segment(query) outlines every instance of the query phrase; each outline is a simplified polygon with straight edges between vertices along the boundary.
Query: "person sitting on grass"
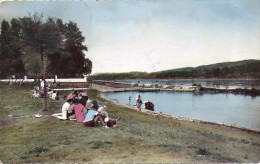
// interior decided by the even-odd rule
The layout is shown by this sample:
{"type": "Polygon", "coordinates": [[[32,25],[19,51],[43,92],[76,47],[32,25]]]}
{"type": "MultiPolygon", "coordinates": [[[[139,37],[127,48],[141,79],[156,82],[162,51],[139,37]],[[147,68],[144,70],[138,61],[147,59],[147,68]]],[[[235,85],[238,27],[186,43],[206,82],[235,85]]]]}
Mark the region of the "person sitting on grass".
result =
{"type": "Polygon", "coordinates": [[[69,108],[72,104],[73,103],[71,99],[69,100],[68,100],[63,104],[62,109],[62,119],[67,119],[67,113],[69,108]]]}
{"type": "Polygon", "coordinates": [[[116,125],[118,120],[120,119],[119,117],[115,119],[111,118],[110,118],[107,116],[104,120],[104,111],[102,114],[103,107],[99,108],[99,111],[98,111],[90,109],[88,109],[85,117],[84,121],[83,121],[85,126],[88,127],[93,127],[101,125],[102,126],[107,128],[108,127],[112,127],[116,125]]]}
{"type": "Polygon", "coordinates": [[[79,122],[83,122],[85,118],[86,111],[85,107],[86,103],[86,100],[84,99],[80,99],[79,101],[78,99],[78,104],[75,106],[74,106],[76,121],[79,122]]]}
{"type": "Polygon", "coordinates": [[[75,112],[75,117],[77,121],[78,122],[82,122],[84,120],[83,116],[84,118],[87,112],[86,105],[87,100],[84,98],[80,98],[82,99],[76,99],[78,102],[78,104],[73,107],[75,112]]]}
{"type": "Polygon", "coordinates": [[[108,127],[113,127],[117,126],[117,123],[120,119],[120,117],[117,117],[116,119],[108,117],[108,118],[104,120],[106,123],[108,127]]]}
{"type": "Polygon", "coordinates": [[[79,99],[84,98],[87,100],[88,100],[88,98],[87,93],[82,90],[80,90],[78,96],[79,99]]]}
{"type": "Polygon", "coordinates": [[[105,123],[101,113],[97,112],[98,107],[99,107],[96,100],[94,100],[92,101],[92,105],[91,107],[87,109],[84,121],[83,121],[85,126],[88,127],[93,127],[97,126],[98,121],[103,127],[106,127],[106,123],[105,123]]]}
{"type": "Polygon", "coordinates": [[[98,105],[96,100],[93,100],[92,103],[92,107],[91,105],[90,109],[97,111],[99,107],[99,105],[98,105]]]}
{"type": "Polygon", "coordinates": [[[95,127],[97,123],[99,123],[103,126],[112,127],[116,125],[118,120],[120,119],[119,117],[115,119],[113,118],[108,117],[108,113],[105,110],[106,106],[103,107],[98,105],[96,100],[94,100],[92,101],[92,105],[88,110],[89,112],[87,114],[85,118],[85,122],[92,121],[84,125],[88,127],[90,126],[91,127],[95,125],[95,127]],[[101,116],[101,118],[97,118],[95,117],[98,117],[101,116]],[[96,121],[95,118],[97,119],[96,121]]]}
{"type": "Polygon", "coordinates": [[[78,100],[76,99],[68,99],[72,101],[72,103],[69,107],[67,113],[67,119],[75,119],[76,117],[75,116],[75,112],[74,107],[78,104],[78,100]]]}
{"type": "Polygon", "coordinates": [[[75,99],[78,95],[76,90],[75,92],[74,88],[71,93],[69,93],[66,99],[68,100],[69,99],[75,99]]]}
{"type": "Polygon", "coordinates": [[[83,121],[85,126],[88,127],[94,127],[98,125],[98,121],[103,127],[107,127],[106,123],[105,123],[101,114],[94,110],[88,109],[85,117],[84,121],[83,121]]]}
{"type": "Polygon", "coordinates": [[[120,118],[118,116],[116,119],[109,117],[107,111],[105,110],[106,108],[106,106],[102,107],[99,107],[97,111],[100,115],[101,114],[104,121],[107,125],[109,127],[111,127],[116,126],[117,122],[120,118]]]}
{"type": "Polygon", "coordinates": [[[60,94],[56,93],[55,100],[59,100],[60,98],[59,99],[59,95],[60,94]]]}
{"type": "Polygon", "coordinates": [[[60,119],[67,119],[67,113],[69,108],[73,102],[72,103],[72,99],[67,100],[63,105],[62,108],[62,113],[58,113],[51,115],[60,119]]]}
{"type": "Polygon", "coordinates": [[[50,98],[52,98],[54,100],[58,100],[56,98],[58,95],[57,91],[53,90],[53,92],[49,95],[51,95],[50,98]]]}

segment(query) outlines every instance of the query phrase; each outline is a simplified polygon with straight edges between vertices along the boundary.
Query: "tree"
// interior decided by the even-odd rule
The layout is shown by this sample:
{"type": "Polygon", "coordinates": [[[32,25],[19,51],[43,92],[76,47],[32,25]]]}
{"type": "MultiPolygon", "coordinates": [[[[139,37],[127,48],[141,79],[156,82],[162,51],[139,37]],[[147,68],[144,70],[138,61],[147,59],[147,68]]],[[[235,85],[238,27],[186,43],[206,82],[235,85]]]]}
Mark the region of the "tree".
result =
{"type": "Polygon", "coordinates": [[[221,73],[221,71],[219,67],[216,68],[211,71],[213,71],[213,75],[216,77],[220,77],[221,73]]]}
{"type": "Polygon", "coordinates": [[[87,52],[87,47],[82,44],[84,42],[85,38],[83,37],[81,32],[77,26],[77,24],[71,21],[69,23],[65,24],[65,45],[68,50],[74,50],[72,49],[76,48],[80,50],[86,50],[87,52]]]}
{"type": "Polygon", "coordinates": [[[23,66],[22,58],[21,47],[19,43],[19,38],[21,30],[21,26],[19,20],[14,18],[13,18],[10,23],[4,20],[1,25],[0,47],[0,57],[1,61],[0,74],[3,78],[9,75],[15,74],[20,76],[25,73],[24,64],[23,66]]]}
{"type": "Polygon", "coordinates": [[[91,74],[92,70],[92,61],[87,58],[84,60],[84,67],[82,72],[85,74],[91,74]]]}
{"type": "Polygon", "coordinates": [[[50,71],[54,73],[69,75],[78,74],[84,74],[91,73],[92,69],[92,63],[89,59],[85,59],[85,55],[82,51],[87,51],[87,47],[83,44],[85,39],[79,29],[76,23],[70,21],[70,22],[63,25],[61,20],[58,19],[56,22],[62,35],[62,47],[59,52],[57,52],[48,55],[48,58],[50,62],[48,69],[50,71]]]}
{"type": "Polygon", "coordinates": [[[204,68],[203,70],[205,78],[206,77],[207,78],[212,77],[212,71],[209,69],[204,68]]]}
{"type": "Polygon", "coordinates": [[[22,27],[22,32],[20,38],[20,40],[25,50],[24,52],[34,51],[39,57],[40,55],[42,68],[42,73],[44,84],[44,107],[43,111],[47,111],[47,102],[46,95],[47,91],[46,91],[45,70],[44,55],[47,55],[46,54],[57,50],[61,44],[61,40],[58,29],[56,23],[53,18],[48,18],[46,22],[43,22],[42,18],[43,16],[36,13],[33,16],[29,15],[28,17],[20,18],[20,20],[22,27]]]}
{"type": "Polygon", "coordinates": [[[12,67],[11,66],[11,62],[12,64],[11,58],[9,54],[11,49],[10,50],[11,40],[11,35],[10,25],[8,21],[4,20],[3,20],[1,24],[1,29],[0,46],[0,77],[4,77],[9,75],[14,71],[12,67]]]}
{"type": "Polygon", "coordinates": [[[227,76],[228,72],[229,74],[229,69],[226,65],[223,69],[223,72],[224,76],[227,76]]]}
{"type": "Polygon", "coordinates": [[[21,32],[21,25],[18,19],[13,18],[11,21],[11,33],[12,41],[10,49],[11,49],[13,53],[11,54],[12,64],[15,70],[15,74],[18,74],[20,76],[25,73],[25,69],[22,60],[22,55],[21,46],[19,40],[19,39],[21,32]]]}
{"type": "MultiPolygon", "coordinates": [[[[42,69],[41,62],[41,56],[37,53],[39,52],[36,52],[32,49],[26,49],[28,50],[24,51],[23,57],[23,61],[25,69],[27,73],[27,74],[31,75],[35,75],[36,78],[37,76],[37,75],[41,73],[42,69]]],[[[44,63],[48,62],[47,61],[45,57],[44,63]]],[[[45,67],[46,69],[46,66],[45,67]]]]}
{"type": "MultiPolygon", "coordinates": [[[[42,15],[36,13],[33,15],[30,14],[22,18],[13,18],[10,22],[3,20],[1,24],[0,47],[0,77],[4,78],[13,74],[39,74],[40,72],[39,67],[35,66],[40,62],[49,73],[58,74],[82,74],[91,73],[92,67],[92,62],[85,57],[84,51],[87,51],[87,47],[84,44],[84,38],[76,23],[70,21],[69,23],[63,23],[61,19],[51,18],[44,20],[42,15]]],[[[45,74],[44,68],[41,72],[45,74]]]]}

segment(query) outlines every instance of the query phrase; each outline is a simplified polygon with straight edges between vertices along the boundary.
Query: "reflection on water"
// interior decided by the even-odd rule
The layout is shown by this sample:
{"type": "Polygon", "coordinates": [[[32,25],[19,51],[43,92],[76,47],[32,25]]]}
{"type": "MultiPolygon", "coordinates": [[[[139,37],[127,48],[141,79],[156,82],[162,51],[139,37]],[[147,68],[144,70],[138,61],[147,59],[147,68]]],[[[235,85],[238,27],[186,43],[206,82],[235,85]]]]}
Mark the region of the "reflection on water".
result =
{"type": "Polygon", "coordinates": [[[152,92],[142,92],[133,91],[129,92],[116,92],[104,93],[102,94],[112,100],[115,99],[122,103],[126,104],[135,105],[135,99],[134,99],[137,94],[140,94],[143,102],[149,100],[153,102],[155,106],[155,111],[170,114],[191,118],[220,123],[230,124],[244,127],[253,129],[260,130],[260,96],[254,97],[242,95],[228,94],[207,94],[184,92],[172,92],[168,91],[152,92]],[[132,98],[129,103],[129,99],[130,95],[132,98]]]}

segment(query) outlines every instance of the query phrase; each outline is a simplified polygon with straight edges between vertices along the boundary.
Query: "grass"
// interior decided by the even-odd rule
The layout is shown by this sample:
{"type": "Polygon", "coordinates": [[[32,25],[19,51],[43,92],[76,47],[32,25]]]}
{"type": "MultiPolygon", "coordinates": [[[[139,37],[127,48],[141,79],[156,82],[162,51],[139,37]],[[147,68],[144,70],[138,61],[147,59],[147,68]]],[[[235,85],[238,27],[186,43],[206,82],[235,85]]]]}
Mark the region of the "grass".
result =
{"type": "MultiPolygon", "coordinates": [[[[259,162],[260,142],[259,134],[252,134],[228,128],[223,128],[191,122],[174,120],[160,116],[154,116],[108,102],[100,97],[96,90],[87,90],[89,98],[106,102],[108,114],[113,117],[120,116],[121,118],[117,127],[108,129],[100,127],[92,128],[85,128],[83,124],[72,121],[62,121],[52,117],[35,118],[31,117],[24,117],[8,124],[1,125],[0,130],[0,161],[6,163],[26,163],[49,162],[57,162],[76,163],[89,162],[93,163],[101,162],[106,163],[117,162],[132,163],[141,162],[143,163],[160,162],[164,163],[169,162],[251,162],[259,162]]],[[[4,100],[0,106],[10,104],[9,108],[3,107],[0,111],[2,122],[6,122],[9,114],[22,116],[31,115],[38,112],[42,107],[42,101],[38,99],[31,99],[29,95],[29,90],[24,88],[8,91],[3,87],[0,91],[0,98],[4,100]],[[2,93],[8,95],[6,98],[2,93]],[[6,94],[8,92],[13,94],[6,94]]],[[[57,111],[59,105],[57,101],[51,101],[49,107],[52,112],[57,111]]]]}
{"type": "Polygon", "coordinates": [[[31,114],[38,111],[42,108],[42,102],[38,99],[30,99],[30,96],[28,90],[22,89],[10,89],[12,90],[6,89],[1,89],[0,92],[0,100],[1,98],[0,105],[1,106],[0,117],[2,118],[7,116],[10,115],[22,116],[31,114]]]}

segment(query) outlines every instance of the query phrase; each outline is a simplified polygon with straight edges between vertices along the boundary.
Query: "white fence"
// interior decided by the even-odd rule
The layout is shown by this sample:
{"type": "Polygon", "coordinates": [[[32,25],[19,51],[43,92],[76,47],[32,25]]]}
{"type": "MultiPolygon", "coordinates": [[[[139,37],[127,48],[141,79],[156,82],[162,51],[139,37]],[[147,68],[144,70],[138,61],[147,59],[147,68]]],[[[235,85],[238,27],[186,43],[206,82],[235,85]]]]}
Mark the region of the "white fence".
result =
{"type": "MultiPolygon", "coordinates": [[[[56,82],[54,81],[59,82],[87,82],[87,77],[88,76],[84,75],[84,78],[63,78],[59,79],[56,75],[54,79],[53,78],[49,79],[46,79],[46,82],[56,82]]],[[[34,82],[35,79],[29,79],[25,76],[24,75],[24,79],[17,79],[14,77],[10,79],[0,79],[0,81],[7,82],[11,82],[9,81],[16,82],[34,82]]]]}

